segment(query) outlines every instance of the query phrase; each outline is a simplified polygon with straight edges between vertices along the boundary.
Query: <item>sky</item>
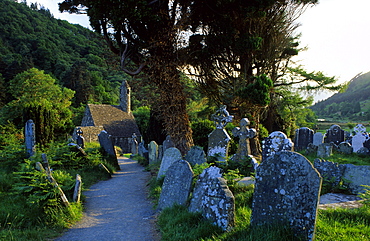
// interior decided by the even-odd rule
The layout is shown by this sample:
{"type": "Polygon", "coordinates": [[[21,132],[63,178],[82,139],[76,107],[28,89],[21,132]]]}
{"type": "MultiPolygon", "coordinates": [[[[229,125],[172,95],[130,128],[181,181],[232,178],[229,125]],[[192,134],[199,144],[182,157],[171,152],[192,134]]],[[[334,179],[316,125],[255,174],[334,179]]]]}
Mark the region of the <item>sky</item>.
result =
{"type": "MultiPolygon", "coordinates": [[[[294,60],[304,67],[308,72],[319,71],[330,77],[334,76],[338,79],[338,83],[343,83],[349,81],[359,73],[365,73],[370,71],[370,0],[319,0],[319,4],[309,8],[298,18],[297,22],[301,25],[296,32],[301,33],[300,46],[309,48],[305,51],[300,53],[294,60]]],[[[36,1],[28,0],[28,3],[36,2],[49,9],[55,18],[63,19],[72,23],[76,23],[89,28],[89,21],[87,15],[81,15],[62,13],[58,12],[58,3],[63,0],[38,0],[36,1]]],[[[316,101],[328,98],[332,93],[320,93],[314,96],[316,101]]]]}

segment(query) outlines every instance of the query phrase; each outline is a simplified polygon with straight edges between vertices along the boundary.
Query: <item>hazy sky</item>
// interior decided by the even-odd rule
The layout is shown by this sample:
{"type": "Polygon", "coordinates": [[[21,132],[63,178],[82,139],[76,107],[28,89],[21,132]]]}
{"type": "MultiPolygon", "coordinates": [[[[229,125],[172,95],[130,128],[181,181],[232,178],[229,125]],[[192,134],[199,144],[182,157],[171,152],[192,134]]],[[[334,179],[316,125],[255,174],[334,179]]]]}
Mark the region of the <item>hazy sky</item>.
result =
{"type": "MultiPolygon", "coordinates": [[[[309,8],[306,11],[298,20],[301,25],[297,30],[302,34],[300,41],[302,47],[308,47],[308,50],[299,54],[295,59],[300,64],[304,66],[307,71],[321,71],[328,76],[336,76],[340,82],[345,82],[350,80],[360,72],[367,73],[370,69],[370,0],[319,0],[319,4],[309,8]]],[[[34,1],[30,0],[27,2],[36,2],[43,5],[51,11],[55,18],[64,19],[72,23],[78,23],[86,27],[89,26],[88,16],[84,15],[80,15],[64,13],[59,13],[57,3],[63,0],[40,0],[34,1]]],[[[326,98],[331,95],[323,93],[315,97],[316,100],[326,98]]]]}

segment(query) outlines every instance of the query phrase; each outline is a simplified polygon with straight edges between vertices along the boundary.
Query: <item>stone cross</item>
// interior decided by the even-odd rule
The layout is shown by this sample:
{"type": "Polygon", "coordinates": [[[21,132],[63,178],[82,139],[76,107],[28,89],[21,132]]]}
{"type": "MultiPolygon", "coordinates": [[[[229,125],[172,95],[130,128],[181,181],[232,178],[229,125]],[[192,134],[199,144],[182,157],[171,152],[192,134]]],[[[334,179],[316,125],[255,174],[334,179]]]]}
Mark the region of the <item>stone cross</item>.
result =
{"type": "Polygon", "coordinates": [[[217,129],[223,129],[227,124],[228,123],[232,121],[233,117],[232,115],[229,115],[229,113],[226,109],[226,105],[222,105],[216,112],[216,113],[211,116],[211,120],[213,120],[215,124],[217,129]]]}
{"type": "Polygon", "coordinates": [[[239,136],[239,147],[237,153],[237,157],[240,161],[243,157],[249,156],[251,153],[249,144],[249,140],[250,138],[254,138],[256,135],[256,130],[253,128],[249,129],[248,127],[250,123],[250,122],[247,118],[243,118],[240,122],[240,127],[235,127],[231,133],[235,136],[239,136]]]}
{"type": "Polygon", "coordinates": [[[28,120],[26,123],[25,128],[25,143],[28,156],[30,157],[34,155],[36,151],[36,142],[35,129],[35,125],[33,121],[32,120],[28,120]]]}

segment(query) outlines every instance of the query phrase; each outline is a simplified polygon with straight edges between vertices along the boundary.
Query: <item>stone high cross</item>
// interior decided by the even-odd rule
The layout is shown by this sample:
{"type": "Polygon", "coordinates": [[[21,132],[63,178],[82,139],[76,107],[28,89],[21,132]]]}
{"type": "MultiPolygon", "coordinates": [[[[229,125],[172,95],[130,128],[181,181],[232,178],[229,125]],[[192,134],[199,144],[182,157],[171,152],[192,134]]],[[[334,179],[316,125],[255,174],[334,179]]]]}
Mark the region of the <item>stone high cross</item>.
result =
{"type": "Polygon", "coordinates": [[[229,115],[229,113],[226,109],[226,105],[222,105],[216,112],[216,113],[211,116],[211,121],[212,119],[215,123],[217,129],[222,129],[228,124],[226,123],[232,122],[233,116],[231,115],[229,115]]]}
{"type": "Polygon", "coordinates": [[[239,146],[237,156],[238,154],[238,159],[241,159],[251,154],[250,148],[249,145],[249,139],[254,138],[256,135],[256,130],[253,128],[249,129],[248,127],[250,123],[250,122],[247,118],[243,118],[240,122],[240,127],[236,127],[232,130],[232,134],[235,136],[239,136],[239,146]]]}

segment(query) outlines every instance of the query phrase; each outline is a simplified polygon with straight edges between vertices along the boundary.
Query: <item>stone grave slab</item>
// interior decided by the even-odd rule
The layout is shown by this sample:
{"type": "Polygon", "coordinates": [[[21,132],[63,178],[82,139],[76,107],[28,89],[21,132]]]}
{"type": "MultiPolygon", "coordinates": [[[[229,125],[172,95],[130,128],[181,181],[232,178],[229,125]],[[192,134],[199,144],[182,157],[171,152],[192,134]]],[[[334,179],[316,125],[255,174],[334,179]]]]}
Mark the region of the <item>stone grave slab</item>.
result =
{"type": "Polygon", "coordinates": [[[180,151],[176,148],[174,147],[170,147],[172,148],[168,148],[164,153],[163,158],[161,163],[160,168],[158,172],[157,178],[158,180],[161,176],[166,175],[166,173],[168,169],[173,163],[177,161],[182,160],[182,156],[180,151]]]}
{"type": "Polygon", "coordinates": [[[206,156],[204,151],[202,147],[196,146],[192,146],[188,152],[185,157],[186,161],[187,161],[193,166],[196,164],[200,165],[206,162],[206,156]]]}
{"type": "Polygon", "coordinates": [[[149,164],[153,164],[153,163],[157,162],[158,158],[158,146],[156,142],[155,141],[151,141],[148,146],[148,152],[149,160],[149,164]]]}

